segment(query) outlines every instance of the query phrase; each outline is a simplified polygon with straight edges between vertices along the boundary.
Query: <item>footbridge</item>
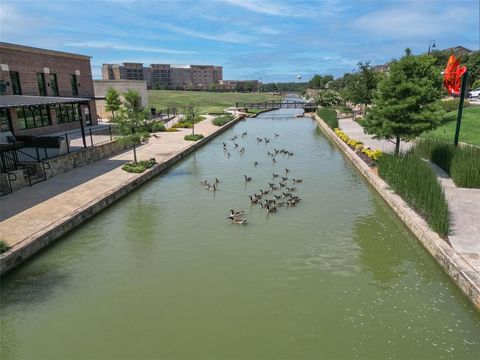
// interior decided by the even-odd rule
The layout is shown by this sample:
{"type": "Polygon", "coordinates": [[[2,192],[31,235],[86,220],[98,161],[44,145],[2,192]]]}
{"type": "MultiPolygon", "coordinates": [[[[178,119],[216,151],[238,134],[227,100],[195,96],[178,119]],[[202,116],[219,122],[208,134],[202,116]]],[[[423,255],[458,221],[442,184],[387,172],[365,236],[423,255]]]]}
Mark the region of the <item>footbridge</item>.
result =
{"type": "Polygon", "coordinates": [[[317,106],[315,104],[302,101],[292,100],[274,100],[270,101],[267,101],[255,103],[244,103],[236,102],[236,108],[253,109],[263,110],[284,109],[302,109],[306,112],[314,112],[317,106]]]}

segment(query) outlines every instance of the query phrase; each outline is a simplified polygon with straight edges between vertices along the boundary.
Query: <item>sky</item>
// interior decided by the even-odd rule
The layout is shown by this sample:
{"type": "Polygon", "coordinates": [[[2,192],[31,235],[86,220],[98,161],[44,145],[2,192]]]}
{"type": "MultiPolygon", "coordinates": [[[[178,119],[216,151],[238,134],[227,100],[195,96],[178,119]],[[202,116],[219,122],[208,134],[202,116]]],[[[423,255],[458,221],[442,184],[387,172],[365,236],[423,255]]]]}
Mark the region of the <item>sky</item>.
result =
{"type": "Polygon", "coordinates": [[[91,56],[93,78],[101,78],[101,64],[106,63],[141,62],[147,65],[154,63],[187,64],[211,64],[224,66],[224,79],[261,79],[264,83],[277,81],[282,82],[296,81],[298,74],[306,81],[315,74],[329,74],[339,76],[354,69],[359,61],[369,61],[373,64],[382,64],[402,55],[408,46],[416,54],[427,52],[430,41],[434,40],[438,49],[461,45],[473,50],[480,49],[480,0],[459,1],[455,0],[359,0],[353,1],[331,0],[305,1],[283,0],[201,0],[153,1],[117,0],[50,1],[0,0],[0,41],[82,54],[91,56]]]}

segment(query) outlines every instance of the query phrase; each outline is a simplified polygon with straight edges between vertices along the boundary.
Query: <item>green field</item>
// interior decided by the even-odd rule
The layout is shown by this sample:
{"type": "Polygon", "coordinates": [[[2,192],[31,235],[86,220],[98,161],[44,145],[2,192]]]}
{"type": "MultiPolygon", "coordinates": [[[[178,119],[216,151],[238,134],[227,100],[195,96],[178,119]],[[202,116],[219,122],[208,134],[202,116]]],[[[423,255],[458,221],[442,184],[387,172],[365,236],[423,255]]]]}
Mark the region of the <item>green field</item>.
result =
{"type": "Polygon", "coordinates": [[[279,100],[281,96],[275,96],[269,93],[222,93],[199,91],[184,91],[162,90],[150,90],[148,93],[149,107],[154,107],[158,109],[165,108],[169,106],[179,107],[187,105],[193,105],[198,107],[201,114],[217,112],[222,112],[223,109],[234,106],[236,102],[260,102],[270,100],[279,100]]]}
{"type": "MultiPolygon", "coordinates": [[[[462,142],[480,146],[480,106],[470,106],[463,109],[463,114],[459,139],[460,142],[462,142]]],[[[436,138],[453,142],[455,132],[457,111],[453,111],[447,114],[449,121],[446,122],[433,131],[423,134],[422,137],[427,138],[436,138]]]]}

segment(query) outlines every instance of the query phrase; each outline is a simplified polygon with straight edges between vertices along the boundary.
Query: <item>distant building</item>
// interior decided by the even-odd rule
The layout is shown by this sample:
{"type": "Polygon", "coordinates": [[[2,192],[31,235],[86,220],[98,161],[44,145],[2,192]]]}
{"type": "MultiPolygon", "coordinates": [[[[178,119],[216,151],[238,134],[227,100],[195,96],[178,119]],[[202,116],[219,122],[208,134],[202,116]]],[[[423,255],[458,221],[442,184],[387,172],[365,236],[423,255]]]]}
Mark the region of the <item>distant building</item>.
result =
{"type": "Polygon", "coordinates": [[[146,107],[148,103],[147,82],[142,80],[94,80],[93,82],[95,98],[96,111],[100,119],[110,119],[112,116],[111,112],[107,112],[105,109],[105,97],[108,89],[113,88],[120,93],[124,93],[128,90],[136,90],[139,94],[141,98],[141,106],[146,107]]]}
{"type": "Polygon", "coordinates": [[[219,83],[219,89],[222,90],[227,91],[231,91],[250,92],[259,91],[260,87],[260,83],[259,80],[220,80],[219,83]]]}
{"type": "Polygon", "coordinates": [[[25,135],[32,136],[43,135],[80,128],[97,123],[97,119],[94,100],[94,91],[91,70],[90,57],[82,55],[19,45],[0,42],[0,118],[1,132],[6,132],[18,136],[25,135]]]}
{"type": "Polygon", "coordinates": [[[462,46],[455,46],[457,47],[448,48],[440,51],[443,51],[455,54],[455,56],[463,56],[472,53],[473,51],[462,46]]]}
{"type": "Polygon", "coordinates": [[[142,63],[123,63],[122,65],[116,64],[103,64],[102,69],[102,78],[105,80],[142,80],[147,81],[148,88],[192,89],[198,90],[207,89],[213,84],[218,84],[223,76],[223,69],[221,66],[205,65],[182,65],[160,64],[152,64],[148,67],[144,67],[142,63]]]}

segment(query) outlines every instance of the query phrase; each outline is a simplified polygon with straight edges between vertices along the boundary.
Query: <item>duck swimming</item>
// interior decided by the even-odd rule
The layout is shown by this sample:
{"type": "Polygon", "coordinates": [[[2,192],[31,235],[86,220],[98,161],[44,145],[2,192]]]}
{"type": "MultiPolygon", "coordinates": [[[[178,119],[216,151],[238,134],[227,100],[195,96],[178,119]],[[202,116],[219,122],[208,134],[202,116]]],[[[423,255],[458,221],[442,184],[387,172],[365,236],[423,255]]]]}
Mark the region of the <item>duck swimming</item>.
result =
{"type": "Polygon", "coordinates": [[[248,177],[245,175],[244,174],[245,181],[248,182],[252,180],[252,177],[248,177]]]}

